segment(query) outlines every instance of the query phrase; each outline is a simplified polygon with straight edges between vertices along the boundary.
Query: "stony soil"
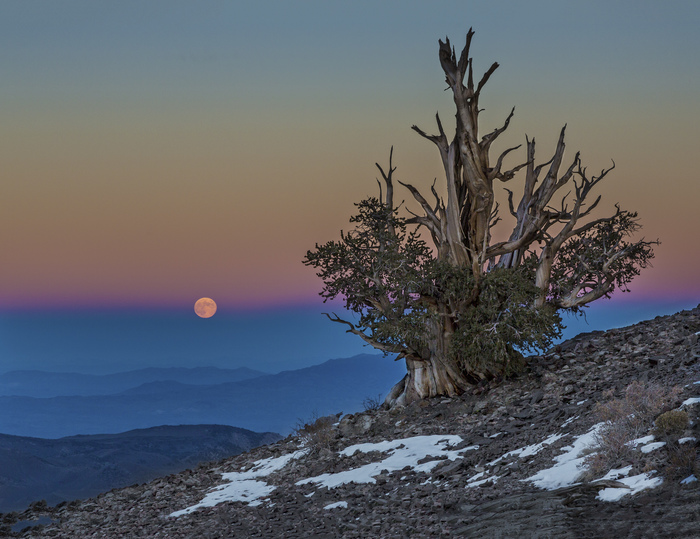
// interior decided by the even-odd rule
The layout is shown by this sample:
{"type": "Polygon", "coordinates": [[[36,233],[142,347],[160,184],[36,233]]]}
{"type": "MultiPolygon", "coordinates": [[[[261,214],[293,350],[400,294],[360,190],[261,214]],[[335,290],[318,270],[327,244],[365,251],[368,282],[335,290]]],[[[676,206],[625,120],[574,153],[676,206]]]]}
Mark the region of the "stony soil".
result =
{"type": "MultiPolygon", "coordinates": [[[[256,460],[286,454],[299,449],[301,440],[295,436],[219,462],[203,464],[192,470],[52,508],[38,502],[21,514],[0,515],[1,536],[76,538],[150,537],[154,538],[297,537],[448,537],[531,538],[560,537],[593,538],[649,537],[700,538],[700,481],[681,486],[679,479],[667,477],[661,486],[608,503],[595,499],[602,484],[585,483],[548,492],[522,480],[552,465],[552,460],[573,438],[565,437],[529,458],[510,457],[492,465],[487,464],[512,450],[543,441],[554,432],[581,435],[596,422],[595,404],[621,395],[632,381],[682,389],[674,405],[700,393],[700,340],[700,307],[668,317],[660,317],[627,328],[583,334],[529,360],[527,372],[515,379],[493,382],[458,398],[423,401],[399,410],[378,410],[342,417],[330,430],[328,439],[265,480],[278,486],[262,504],[252,507],[242,502],[227,502],[173,519],[169,514],[200,502],[209,489],[223,483],[221,473],[249,469],[256,460]],[[460,447],[478,444],[480,449],[465,452],[459,460],[447,460],[428,473],[401,471],[376,476],[376,483],[344,485],[334,489],[294,484],[301,478],[353,468],[380,456],[362,453],[340,458],[336,452],[352,444],[430,434],[455,434],[464,438],[460,447]],[[51,525],[30,527],[20,534],[9,531],[17,520],[31,520],[43,515],[55,520],[51,525]],[[499,478],[475,487],[466,482],[481,470],[499,478]],[[346,500],[347,507],[328,510],[325,505],[346,500]]],[[[695,406],[691,414],[697,420],[683,435],[700,438],[700,406],[695,406]]],[[[661,471],[668,456],[663,448],[654,452],[655,466],[661,471]]]]}

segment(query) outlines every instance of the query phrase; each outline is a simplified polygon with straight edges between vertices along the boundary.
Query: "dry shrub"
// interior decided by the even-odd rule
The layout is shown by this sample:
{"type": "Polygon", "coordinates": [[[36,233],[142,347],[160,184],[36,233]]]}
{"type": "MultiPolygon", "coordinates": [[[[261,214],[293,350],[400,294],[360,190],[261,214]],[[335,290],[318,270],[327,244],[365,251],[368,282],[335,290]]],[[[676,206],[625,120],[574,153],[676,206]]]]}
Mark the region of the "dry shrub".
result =
{"type": "Polygon", "coordinates": [[[379,410],[382,406],[383,402],[381,398],[381,394],[378,394],[377,397],[368,397],[363,400],[363,406],[365,411],[374,411],[379,410]]]}
{"type": "Polygon", "coordinates": [[[669,447],[669,456],[668,463],[663,470],[663,474],[667,479],[672,480],[683,479],[692,474],[700,475],[700,463],[698,463],[698,457],[697,450],[694,444],[689,443],[683,444],[674,444],[669,447]]]}
{"type": "Polygon", "coordinates": [[[318,413],[313,413],[311,418],[307,421],[302,420],[298,420],[297,425],[294,429],[294,434],[300,438],[304,446],[310,449],[312,453],[316,453],[323,449],[330,449],[331,444],[335,436],[333,425],[336,420],[336,416],[330,416],[318,417],[318,413]]]}
{"type": "Polygon", "coordinates": [[[645,421],[649,421],[656,417],[663,412],[674,407],[682,392],[681,388],[677,387],[667,388],[653,384],[649,385],[639,382],[633,382],[627,388],[625,394],[625,400],[630,403],[630,407],[633,413],[639,414],[645,421]]]}
{"type": "MultiPolygon", "coordinates": [[[[602,404],[600,403],[596,406],[595,413],[600,420],[610,424],[615,424],[615,428],[625,430],[630,436],[629,440],[642,436],[648,431],[648,427],[655,417],[667,410],[671,409],[681,393],[680,388],[675,387],[668,389],[653,384],[649,385],[635,381],[626,388],[624,397],[620,399],[614,399],[602,404]]],[[[609,391],[606,396],[613,397],[609,391]]]]}
{"type": "Polygon", "coordinates": [[[589,455],[586,460],[589,470],[587,477],[596,477],[623,463],[641,465],[641,455],[627,443],[646,434],[650,425],[657,416],[673,407],[681,392],[680,388],[667,389],[657,385],[649,385],[639,382],[633,382],[627,387],[623,398],[612,400],[612,391],[605,394],[611,401],[596,404],[595,414],[604,424],[594,436],[596,452],[589,455]]]}

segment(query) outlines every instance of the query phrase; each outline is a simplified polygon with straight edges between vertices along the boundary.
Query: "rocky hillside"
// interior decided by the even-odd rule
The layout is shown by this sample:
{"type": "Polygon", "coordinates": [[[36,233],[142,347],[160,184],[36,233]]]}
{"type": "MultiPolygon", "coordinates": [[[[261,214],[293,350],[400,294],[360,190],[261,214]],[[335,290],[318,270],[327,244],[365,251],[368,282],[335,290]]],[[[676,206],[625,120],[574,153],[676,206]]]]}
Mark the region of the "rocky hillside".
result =
{"type": "Polygon", "coordinates": [[[175,475],[52,508],[38,502],[21,514],[7,514],[0,519],[8,537],[28,520],[42,518],[47,525],[26,528],[23,537],[85,537],[286,537],[700,537],[700,497],[698,459],[700,432],[700,307],[668,317],[660,317],[627,328],[581,335],[531,359],[526,373],[515,379],[486,384],[459,398],[424,401],[397,411],[372,410],[351,416],[322,418],[293,437],[175,475]]]}

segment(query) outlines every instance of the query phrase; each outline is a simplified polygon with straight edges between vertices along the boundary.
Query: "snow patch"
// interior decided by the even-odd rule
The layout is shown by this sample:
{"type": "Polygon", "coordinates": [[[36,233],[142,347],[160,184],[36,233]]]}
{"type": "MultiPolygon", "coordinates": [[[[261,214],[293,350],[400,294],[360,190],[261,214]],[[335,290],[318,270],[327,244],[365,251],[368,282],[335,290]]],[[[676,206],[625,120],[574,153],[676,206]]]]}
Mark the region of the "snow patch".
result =
{"type": "Polygon", "coordinates": [[[608,480],[618,480],[629,475],[629,473],[632,469],[632,465],[630,465],[623,468],[615,469],[610,470],[605,476],[595,481],[608,480]]]}
{"type": "Polygon", "coordinates": [[[486,474],[485,470],[481,472],[479,472],[473,476],[469,479],[468,479],[467,483],[481,483],[481,480],[486,474]]]}
{"type": "Polygon", "coordinates": [[[681,484],[688,484],[699,480],[694,476],[696,475],[691,475],[681,481],[681,484]]]}
{"type": "Polygon", "coordinates": [[[679,444],[683,444],[685,443],[698,441],[697,440],[696,438],[691,436],[692,437],[688,437],[680,438],[678,441],[679,444]]]}
{"type": "Polygon", "coordinates": [[[551,445],[568,434],[553,434],[543,441],[542,442],[511,451],[488,463],[489,466],[493,466],[502,460],[513,455],[523,458],[536,454],[543,449],[545,445],[551,445]]]}
{"type": "Polygon", "coordinates": [[[345,501],[339,501],[341,502],[332,503],[325,506],[324,507],[325,510],[328,510],[338,508],[347,508],[348,506],[347,502],[345,501]]]}
{"type": "Polygon", "coordinates": [[[591,428],[588,432],[575,438],[572,445],[562,448],[565,452],[554,458],[556,463],[553,467],[542,470],[525,480],[530,481],[540,488],[551,490],[572,485],[576,482],[577,477],[581,474],[584,469],[584,457],[580,456],[584,450],[595,444],[594,436],[605,423],[598,423],[591,428]]]}
{"type": "Polygon", "coordinates": [[[619,479],[620,482],[628,486],[630,488],[605,488],[599,491],[597,498],[602,501],[617,501],[624,496],[630,494],[634,494],[642,490],[655,487],[661,484],[663,480],[657,477],[652,477],[653,472],[641,474],[634,476],[619,479]]]}
{"type": "Polygon", "coordinates": [[[349,446],[339,453],[345,456],[351,456],[357,452],[368,453],[374,451],[391,453],[381,461],[367,464],[354,469],[333,473],[327,473],[297,481],[297,485],[313,483],[330,488],[334,488],[349,483],[376,483],[374,477],[379,476],[383,469],[390,473],[394,471],[401,470],[408,466],[416,472],[429,472],[444,460],[432,460],[418,465],[418,461],[428,457],[445,457],[449,460],[455,460],[464,452],[476,449],[480,446],[471,446],[457,450],[449,450],[449,447],[459,444],[462,440],[461,436],[453,435],[433,435],[429,436],[419,436],[375,443],[365,443],[349,446]]]}
{"type": "Polygon", "coordinates": [[[666,442],[655,442],[644,445],[641,449],[641,452],[647,454],[645,453],[649,453],[654,450],[664,446],[666,445],[666,442]]]}
{"type": "Polygon", "coordinates": [[[681,406],[690,406],[695,404],[700,403],[700,397],[695,397],[697,398],[690,398],[684,401],[681,406]]]}
{"type": "Polygon", "coordinates": [[[467,481],[466,487],[474,487],[479,486],[490,481],[494,483],[501,477],[499,476],[485,476],[486,472],[479,472],[474,476],[467,481]]]}
{"type": "Polygon", "coordinates": [[[561,428],[564,428],[575,420],[579,418],[581,416],[573,416],[565,421],[561,426],[561,428]]]}
{"type": "Polygon", "coordinates": [[[176,517],[191,513],[199,508],[212,507],[224,502],[233,501],[245,502],[252,506],[261,505],[261,499],[269,494],[277,488],[265,482],[255,480],[259,478],[264,477],[284,467],[291,461],[304,455],[306,451],[298,451],[278,457],[273,457],[256,461],[251,469],[245,472],[234,472],[221,474],[223,479],[230,482],[216,487],[209,492],[201,502],[182,510],[171,513],[169,516],[176,517]]]}
{"type": "Polygon", "coordinates": [[[632,440],[628,442],[625,444],[634,447],[641,444],[648,444],[654,440],[656,438],[652,435],[648,435],[643,437],[632,440]]]}
{"type": "MultiPolygon", "coordinates": [[[[597,423],[586,433],[577,437],[571,446],[563,448],[564,453],[554,458],[556,464],[552,467],[541,471],[525,480],[533,482],[537,486],[551,490],[576,484],[576,480],[585,469],[585,457],[581,456],[585,449],[595,445],[595,435],[606,423],[597,423]]],[[[597,498],[603,501],[615,501],[628,494],[633,494],[642,490],[658,486],[663,482],[661,478],[653,477],[654,472],[647,473],[626,477],[632,470],[631,466],[610,470],[602,479],[609,479],[616,480],[630,488],[605,488],[600,491],[597,498]]],[[[642,451],[649,452],[666,444],[662,442],[653,442],[654,436],[646,436],[627,443],[634,447],[643,443],[642,451]]]]}

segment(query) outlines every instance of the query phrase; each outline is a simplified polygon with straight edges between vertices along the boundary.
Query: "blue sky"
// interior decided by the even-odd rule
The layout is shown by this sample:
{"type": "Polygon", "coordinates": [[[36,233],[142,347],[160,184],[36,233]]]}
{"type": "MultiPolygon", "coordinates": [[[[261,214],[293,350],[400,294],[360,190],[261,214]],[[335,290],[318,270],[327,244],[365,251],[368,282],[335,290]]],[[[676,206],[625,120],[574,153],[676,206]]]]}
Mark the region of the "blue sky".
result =
{"type": "Polygon", "coordinates": [[[485,70],[495,60],[501,64],[484,91],[483,130],[499,125],[514,105],[517,110],[503,144],[522,143],[526,134],[537,138],[541,160],[548,159],[561,126],[566,123],[568,151],[582,150],[584,164],[597,171],[615,161],[618,166],[601,192],[608,211],[615,202],[640,213],[647,238],[661,238],[654,265],[632,284],[632,295],[590,309],[590,327],[629,320],[630,313],[663,313],[678,306],[693,307],[700,301],[699,254],[687,244],[700,228],[700,186],[695,159],[700,138],[700,32],[700,3],[693,1],[380,1],[333,2],[323,1],[67,1],[9,0],[0,4],[0,240],[0,371],[45,365],[52,370],[121,371],[147,361],[236,365],[255,354],[261,369],[274,371],[368,350],[321,316],[320,281],[301,262],[306,250],[335,237],[344,228],[356,202],[376,190],[374,162],[385,163],[392,145],[399,179],[426,189],[441,172],[435,149],[409,129],[414,123],[432,132],[436,110],[447,124],[454,115],[437,59],[437,41],[448,36],[459,49],[470,26],[476,31],[472,46],[476,68],[485,70]],[[216,299],[220,309],[210,326],[198,326],[191,305],[202,295],[216,299]]]}

